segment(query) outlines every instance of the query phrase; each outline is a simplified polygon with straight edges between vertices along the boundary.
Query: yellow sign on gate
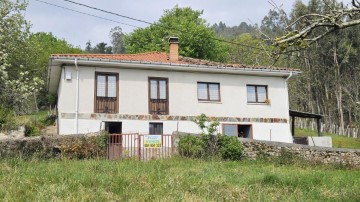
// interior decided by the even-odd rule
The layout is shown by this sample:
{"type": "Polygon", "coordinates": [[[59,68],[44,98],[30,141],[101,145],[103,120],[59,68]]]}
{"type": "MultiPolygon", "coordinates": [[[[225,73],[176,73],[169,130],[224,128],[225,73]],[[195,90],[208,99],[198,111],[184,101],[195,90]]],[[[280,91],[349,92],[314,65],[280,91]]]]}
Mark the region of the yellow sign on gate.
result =
{"type": "Polygon", "coordinates": [[[161,148],[162,146],[162,136],[160,135],[144,135],[144,148],[161,148]]]}

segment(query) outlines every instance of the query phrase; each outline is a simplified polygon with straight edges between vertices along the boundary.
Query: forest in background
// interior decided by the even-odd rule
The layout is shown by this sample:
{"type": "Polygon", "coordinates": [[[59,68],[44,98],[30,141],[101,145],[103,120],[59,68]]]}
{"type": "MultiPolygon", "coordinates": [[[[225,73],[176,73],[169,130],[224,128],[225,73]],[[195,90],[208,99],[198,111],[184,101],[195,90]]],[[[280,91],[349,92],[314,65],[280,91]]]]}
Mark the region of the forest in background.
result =
{"type": "MultiPolygon", "coordinates": [[[[31,22],[26,22],[22,14],[26,11],[26,3],[15,3],[8,0],[3,0],[1,7],[1,26],[7,29],[0,29],[0,42],[1,47],[0,58],[0,102],[0,125],[4,128],[7,114],[12,113],[21,114],[34,112],[38,108],[55,104],[56,96],[47,94],[46,87],[47,64],[49,55],[55,53],[105,53],[109,54],[126,53],[136,53],[150,51],[168,51],[167,38],[171,36],[178,36],[180,40],[180,55],[229,63],[239,63],[258,66],[276,66],[300,69],[303,73],[296,78],[291,79],[289,84],[290,108],[295,110],[325,115],[324,122],[327,127],[335,127],[337,133],[343,134],[347,128],[358,128],[360,121],[359,81],[358,80],[360,65],[360,25],[334,31],[325,37],[306,47],[296,51],[282,52],[276,55],[274,46],[271,40],[286,35],[289,24],[304,15],[312,13],[323,14],[327,13],[332,9],[341,9],[344,5],[332,0],[311,0],[306,4],[296,1],[291,12],[286,14],[281,8],[276,7],[268,12],[259,25],[240,22],[238,26],[228,26],[223,21],[210,26],[201,16],[203,12],[187,8],[175,7],[169,10],[165,10],[163,16],[156,22],[145,28],[137,29],[130,33],[123,33],[121,27],[115,26],[109,33],[111,44],[100,43],[93,46],[89,40],[84,50],[67,43],[65,39],[60,39],[50,33],[30,33],[29,28],[31,22]]],[[[300,29],[308,23],[305,21],[291,27],[300,29]]],[[[360,16],[351,16],[357,20],[360,16]]],[[[325,30],[313,31],[320,32],[325,30]]]]}

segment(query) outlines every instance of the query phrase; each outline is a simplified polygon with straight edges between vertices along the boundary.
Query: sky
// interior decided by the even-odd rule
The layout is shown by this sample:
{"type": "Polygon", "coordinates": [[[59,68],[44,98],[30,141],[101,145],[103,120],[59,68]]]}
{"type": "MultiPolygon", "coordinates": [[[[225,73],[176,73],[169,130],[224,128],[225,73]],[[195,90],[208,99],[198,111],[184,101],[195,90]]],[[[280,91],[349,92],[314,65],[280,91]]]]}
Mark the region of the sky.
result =
{"type": "MultiPolygon", "coordinates": [[[[50,32],[57,37],[65,40],[72,45],[84,48],[87,41],[91,41],[92,46],[104,41],[110,45],[109,31],[116,26],[120,26],[125,34],[133,31],[134,27],[117,23],[119,22],[139,27],[144,27],[148,26],[147,24],[98,11],[64,1],[65,0],[29,0],[29,4],[25,13],[26,19],[32,23],[31,32],[50,32]],[[105,20],[71,11],[44,3],[44,2],[86,13],[100,17],[109,19],[114,21],[105,20]]],[[[165,9],[172,9],[177,5],[180,7],[190,7],[196,10],[203,10],[202,17],[211,25],[221,21],[230,26],[239,25],[242,21],[251,24],[257,23],[260,24],[263,17],[267,15],[268,11],[274,7],[267,0],[174,0],[72,0],[72,1],[133,18],[155,23],[163,14],[165,9]]],[[[278,6],[285,10],[286,12],[290,12],[295,0],[272,0],[278,6]]],[[[307,3],[307,0],[302,1],[307,3]]]]}

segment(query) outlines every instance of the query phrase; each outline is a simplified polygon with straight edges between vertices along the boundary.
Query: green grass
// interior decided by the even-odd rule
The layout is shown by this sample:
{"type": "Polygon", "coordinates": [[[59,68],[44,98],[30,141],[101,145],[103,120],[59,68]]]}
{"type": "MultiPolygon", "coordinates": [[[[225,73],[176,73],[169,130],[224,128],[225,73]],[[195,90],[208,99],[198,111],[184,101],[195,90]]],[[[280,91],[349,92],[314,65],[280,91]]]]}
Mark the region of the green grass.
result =
{"type": "MultiPolygon", "coordinates": [[[[332,138],[333,148],[345,148],[360,149],[360,138],[352,138],[338,135],[329,133],[322,133],[323,136],[331,136],[332,138]]],[[[300,129],[296,128],[295,131],[295,135],[296,137],[313,136],[318,136],[317,131],[313,131],[308,129],[300,129]]]]}
{"type": "Polygon", "coordinates": [[[205,161],[174,158],[165,160],[143,162],[135,161],[114,161],[100,160],[72,161],[68,160],[36,161],[25,161],[16,159],[0,160],[0,201],[360,201],[360,170],[343,170],[330,166],[290,165],[282,166],[268,162],[258,161],[225,162],[219,161],[205,161]]]}
{"type": "Polygon", "coordinates": [[[48,115],[48,111],[38,111],[40,112],[36,112],[26,115],[24,115],[16,117],[17,123],[20,125],[24,125],[30,122],[40,122],[40,123],[46,119],[48,115]]]}

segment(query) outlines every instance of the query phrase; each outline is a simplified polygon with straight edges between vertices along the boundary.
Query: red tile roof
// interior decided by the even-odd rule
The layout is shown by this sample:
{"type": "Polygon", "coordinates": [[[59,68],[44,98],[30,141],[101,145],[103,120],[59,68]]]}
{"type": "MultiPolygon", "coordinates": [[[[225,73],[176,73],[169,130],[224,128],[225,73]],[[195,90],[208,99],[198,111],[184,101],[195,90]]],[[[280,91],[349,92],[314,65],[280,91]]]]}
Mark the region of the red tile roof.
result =
{"type": "Polygon", "coordinates": [[[197,65],[212,66],[230,67],[237,68],[263,69],[279,70],[290,71],[301,71],[298,69],[285,68],[277,67],[253,66],[246,65],[240,64],[227,64],[216,62],[205,60],[179,56],[179,62],[170,62],[168,54],[159,52],[147,52],[149,53],[131,54],[52,54],[51,57],[67,57],[76,58],[99,59],[120,60],[131,61],[154,62],[164,63],[181,64],[197,65]]]}

